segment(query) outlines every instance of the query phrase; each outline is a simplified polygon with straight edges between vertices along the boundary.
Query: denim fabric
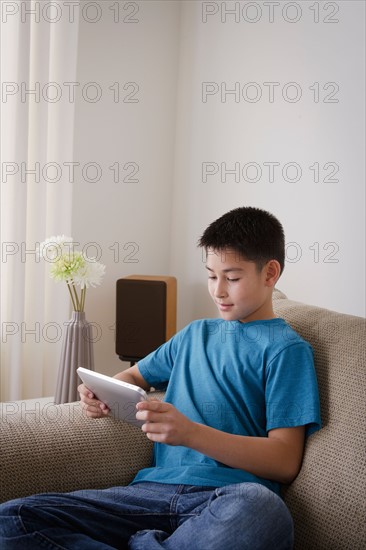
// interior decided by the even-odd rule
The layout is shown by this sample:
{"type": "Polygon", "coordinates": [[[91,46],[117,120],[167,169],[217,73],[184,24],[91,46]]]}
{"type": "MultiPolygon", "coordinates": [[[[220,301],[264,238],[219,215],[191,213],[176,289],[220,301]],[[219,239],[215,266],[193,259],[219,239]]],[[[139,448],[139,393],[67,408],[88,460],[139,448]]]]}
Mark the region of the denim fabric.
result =
{"type": "Polygon", "coordinates": [[[245,483],[216,488],[154,483],[140,483],[131,486],[110,488],[105,490],[87,490],[64,494],[43,494],[11,501],[0,505],[0,549],[5,550],[33,550],[37,549],[88,550],[126,549],[141,550],[169,549],[174,550],[222,550],[226,548],[233,550],[287,550],[293,547],[293,524],[289,511],[280,497],[262,485],[255,483],[245,483]]]}

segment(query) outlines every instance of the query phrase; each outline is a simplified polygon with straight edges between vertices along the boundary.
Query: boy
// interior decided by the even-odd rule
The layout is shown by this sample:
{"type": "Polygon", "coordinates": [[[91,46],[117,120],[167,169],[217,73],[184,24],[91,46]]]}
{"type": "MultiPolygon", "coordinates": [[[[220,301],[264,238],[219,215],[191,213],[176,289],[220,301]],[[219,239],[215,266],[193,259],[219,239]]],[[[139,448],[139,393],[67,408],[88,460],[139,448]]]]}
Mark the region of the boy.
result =
{"type": "MultiPolygon", "coordinates": [[[[305,436],[320,428],[319,401],[311,348],[281,319],[275,317],[272,306],[272,291],[284,267],[284,236],[282,226],[274,216],[258,208],[242,207],[228,212],[209,226],[198,243],[205,250],[209,292],[218,308],[221,319],[194,321],[149,356],[115,377],[145,388],[166,388],[165,402],[153,401],[138,403],[136,417],[144,421],[142,430],[154,444],[154,465],[139,472],[130,486],[113,488],[102,491],[80,491],[64,495],[40,495],[6,503],[1,510],[0,548],[105,549],[112,548],[194,550],[248,549],[252,550],[291,549],[293,542],[293,525],[289,512],[279,495],[280,483],[291,483],[301,467],[305,436]]],[[[110,411],[82,384],[79,389],[82,403],[88,416],[97,419],[110,411]]]]}

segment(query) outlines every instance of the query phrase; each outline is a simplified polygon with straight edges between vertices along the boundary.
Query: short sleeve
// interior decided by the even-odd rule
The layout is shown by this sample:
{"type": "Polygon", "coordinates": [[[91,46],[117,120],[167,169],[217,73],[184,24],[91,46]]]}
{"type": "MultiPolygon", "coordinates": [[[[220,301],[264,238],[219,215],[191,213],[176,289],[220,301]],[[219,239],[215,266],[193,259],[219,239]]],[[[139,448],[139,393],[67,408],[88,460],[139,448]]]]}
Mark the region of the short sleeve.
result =
{"type": "Polygon", "coordinates": [[[184,335],[185,329],[184,329],[175,335],[167,342],[163,344],[158,348],[143,359],[138,362],[138,368],[142,376],[149,384],[157,389],[165,390],[170,377],[172,369],[173,369],[179,346],[184,335]]]}
{"type": "Polygon", "coordinates": [[[266,370],[266,387],[265,391],[266,403],[266,426],[267,432],[276,428],[306,426],[306,437],[321,428],[319,396],[312,349],[310,345],[305,342],[298,342],[288,346],[277,354],[269,363],[266,370]]]}

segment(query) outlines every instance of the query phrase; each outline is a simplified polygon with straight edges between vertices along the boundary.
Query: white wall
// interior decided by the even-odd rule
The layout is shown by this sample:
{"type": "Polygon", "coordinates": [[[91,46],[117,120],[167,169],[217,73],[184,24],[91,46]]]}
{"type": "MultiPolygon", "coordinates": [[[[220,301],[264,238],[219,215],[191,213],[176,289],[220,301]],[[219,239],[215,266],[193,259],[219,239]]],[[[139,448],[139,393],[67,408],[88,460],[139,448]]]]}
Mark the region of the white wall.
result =
{"type": "Polygon", "coordinates": [[[91,9],[80,21],[78,80],[85,97],[78,90],[76,110],[75,161],[84,167],[85,177],[79,177],[74,186],[73,239],[85,246],[89,256],[99,253],[101,262],[106,265],[106,275],[101,286],[87,292],[86,317],[98,326],[94,334],[102,336],[94,345],[96,369],[111,374],[122,368],[114,350],[115,294],[116,279],[132,274],[169,274],[169,244],[176,108],[177,62],[179,31],[179,4],[163,2],[145,2],[137,14],[132,15],[133,9],[121,10],[119,21],[115,22],[110,8],[116,2],[101,2],[103,17],[93,25],[87,20],[96,17],[91,9]],[[108,167],[120,163],[120,182],[114,183],[114,171],[108,167]],[[120,88],[120,100],[114,103],[116,86],[109,90],[117,81],[120,88]],[[99,101],[89,102],[98,90],[103,94],[99,101]],[[102,175],[100,181],[90,182],[99,171],[102,175]],[[135,23],[122,22],[125,18],[139,21],[135,23]],[[139,182],[122,181],[129,176],[139,182]],[[96,163],[100,168],[94,168],[86,163],[96,163]],[[97,83],[97,87],[86,85],[93,82],[97,83]]]}
{"type": "MultiPolygon", "coordinates": [[[[134,273],[176,275],[179,289],[178,328],[195,318],[217,314],[207,295],[201,252],[195,246],[206,225],[229,209],[245,204],[266,208],[279,217],[285,228],[289,260],[279,286],[290,298],[358,315],[365,315],[365,203],[364,180],[364,4],[360,2],[281,3],[271,15],[262,2],[230,2],[139,2],[138,23],[116,23],[106,17],[94,25],[81,20],[78,75],[80,83],[98,82],[103,90],[103,99],[93,104],[78,96],[75,159],[81,163],[96,162],[102,167],[103,178],[94,184],[80,179],[74,185],[73,238],[84,244],[95,240],[102,251],[102,260],[107,266],[107,275],[101,287],[89,292],[86,317],[102,326],[102,339],[95,345],[97,369],[113,374],[121,365],[114,352],[113,333],[116,279],[134,273]],[[259,181],[246,182],[240,172],[238,181],[229,173],[225,183],[220,172],[202,179],[202,165],[207,162],[232,169],[239,162],[241,171],[249,163],[257,163],[263,171],[259,181]],[[137,162],[139,183],[113,183],[110,166],[115,163],[137,162]],[[110,86],[115,83],[138,82],[138,103],[113,103],[110,86]],[[232,94],[221,97],[219,92],[202,99],[203,82],[217,83],[212,88],[232,89],[239,85],[239,98],[232,94]],[[122,250],[126,242],[138,244],[137,263],[123,261],[132,249],[122,250]],[[274,182],[269,180],[268,162],[281,163],[275,170],[274,182]],[[225,16],[220,7],[232,8],[239,4],[239,13],[225,16]],[[302,175],[298,182],[285,180],[295,179],[295,170],[287,163],[296,163],[302,175]],[[314,163],[320,163],[320,182],[315,182],[314,163]],[[263,96],[257,103],[249,101],[257,89],[263,96]],[[319,23],[314,22],[315,13],[309,6],[319,6],[319,23]],[[270,82],[275,83],[273,101],[269,99],[270,82]],[[203,10],[216,11],[203,22],[203,10]],[[115,261],[115,243],[119,243],[120,259],[115,261]],[[336,167],[335,182],[326,182],[336,167]],[[296,93],[302,92],[299,101],[291,101],[296,93]],[[319,85],[319,102],[313,95],[319,85]],[[246,90],[242,88],[249,82],[256,84],[246,90]]],[[[255,164],[246,175],[253,180],[255,164]]],[[[106,11],[113,2],[102,2],[106,11]]]]}
{"type": "Polygon", "coordinates": [[[278,285],[291,298],[353,314],[365,315],[365,279],[364,94],[364,6],[362,2],[341,2],[328,4],[320,3],[319,23],[315,23],[308,3],[283,3],[274,13],[273,22],[269,22],[269,13],[261,3],[255,2],[250,10],[242,12],[248,2],[241,2],[239,13],[226,16],[221,6],[231,8],[239,4],[211,2],[202,8],[201,3],[184,2],[180,61],[176,163],[175,169],[173,238],[171,271],[177,273],[180,283],[180,324],[184,324],[193,318],[216,314],[207,296],[200,252],[195,251],[195,243],[207,224],[228,210],[240,205],[253,205],[269,210],[279,217],[285,228],[288,260],[284,274],[278,285]],[[234,169],[236,163],[240,163],[239,181],[235,181],[235,174],[224,176],[220,169],[203,183],[202,164],[210,161],[212,170],[224,163],[228,169],[234,169]],[[234,90],[238,82],[241,95],[228,94],[221,97],[219,92],[202,99],[203,82],[212,82],[210,90],[234,90]],[[262,177],[256,182],[256,166],[248,167],[247,182],[241,172],[247,163],[256,163],[262,168],[262,177]],[[280,162],[270,182],[268,162],[280,162]],[[314,101],[314,91],[308,88],[319,82],[319,102],[314,101]],[[320,167],[320,181],[316,182],[313,168],[316,161],[320,167]],[[263,97],[255,103],[249,101],[259,89],[263,97]],[[337,182],[325,182],[335,168],[337,182]],[[268,82],[280,84],[273,87],[274,95],[270,100],[268,82]],[[202,9],[214,12],[203,22],[202,9]],[[243,17],[253,20],[260,15],[260,6],[263,16],[255,23],[249,23],[243,17]],[[295,19],[302,10],[298,23],[289,23],[285,19],[295,19]],[[292,162],[298,163],[296,169],[288,165],[282,177],[282,169],[292,162]],[[339,23],[324,23],[325,19],[339,19],[339,23]],[[283,6],[291,4],[293,8],[282,13],[283,6]],[[245,90],[245,83],[257,83],[245,90]],[[301,178],[295,183],[296,176],[301,170],[301,178]],[[299,101],[290,101],[301,93],[299,101]],[[284,86],[291,81],[297,85],[284,86]],[[336,15],[335,6],[340,8],[336,15]]]}

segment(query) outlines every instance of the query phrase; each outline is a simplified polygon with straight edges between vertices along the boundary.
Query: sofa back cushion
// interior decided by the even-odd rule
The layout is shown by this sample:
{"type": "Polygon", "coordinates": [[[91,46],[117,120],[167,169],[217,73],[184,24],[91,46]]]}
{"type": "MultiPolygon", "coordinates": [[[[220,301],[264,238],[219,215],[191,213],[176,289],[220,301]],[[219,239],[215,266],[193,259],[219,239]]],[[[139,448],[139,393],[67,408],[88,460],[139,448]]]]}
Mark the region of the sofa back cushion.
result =
{"type": "Polygon", "coordinates": [[[275,291],[273,303],[276,315],[283,318],[305,339],[312,344],[319,387],[323,428],[307,440],[302,469],[294,482],[283,490],[283,496],[292,513],[295,523],[295,549],[338,550],[366,548],[366,421],[366,330],[365,319],[339,313],[289,300],[280,291],[275,291]]]}

